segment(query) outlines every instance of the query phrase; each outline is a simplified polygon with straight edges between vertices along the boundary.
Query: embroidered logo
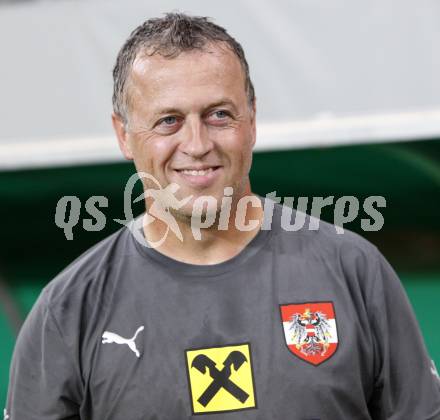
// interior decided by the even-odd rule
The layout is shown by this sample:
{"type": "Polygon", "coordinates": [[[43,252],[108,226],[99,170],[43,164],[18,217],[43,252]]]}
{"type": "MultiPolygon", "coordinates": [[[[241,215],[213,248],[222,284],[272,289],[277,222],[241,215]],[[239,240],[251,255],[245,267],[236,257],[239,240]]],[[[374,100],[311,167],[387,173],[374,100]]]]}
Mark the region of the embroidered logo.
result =
{"type": "Polygon", "coordinates": [[[338,346],[338,339],[334,307],[332,302],[309,302],[311,303],[292,304],[280,305],[281,317],[286,344],[292,353],[302,359],[314,365],[318,365],[327,360],[334,354],[338,346]]]}
{"type": "Polygon", "coordinates": [[[102,344],[110,343],[121,344],[126,344],[135,354],[139,359],[140,354],[136,346],[135,340],[137,336],[140,332],[144,330],[144,326],[140,326],[136,331],[133,337],[129,339],[122,337],[117,334],[112,332],[106,331],[102,334],[102,344]]]}
{"type": "Polygon", "coordinates": [[[250,344],[239,344],[221,347],[186,350],[187,370],[193,414],[233,411],[256,408],[256,398],[252,370],[250,344]]]}

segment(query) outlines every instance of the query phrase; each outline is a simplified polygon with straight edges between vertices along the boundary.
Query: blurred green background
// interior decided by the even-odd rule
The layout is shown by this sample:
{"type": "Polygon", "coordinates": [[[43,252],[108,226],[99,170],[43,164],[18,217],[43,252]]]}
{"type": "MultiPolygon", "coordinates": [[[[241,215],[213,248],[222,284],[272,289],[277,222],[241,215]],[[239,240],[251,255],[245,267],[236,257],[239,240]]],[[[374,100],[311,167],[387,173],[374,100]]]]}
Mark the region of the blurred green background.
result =
{"type": "MultiPolygon", "coordinates": [[[[359,233],[378,246],[397,271],[413,305],[432,358],[440,365],[440,335],[438,329],[440,318],[437,306],[440,294],[440,140],[431,140],[382,144],[347,146],[261,153],[255,153],[251,177],[254,191],[262,195],[276,190],[279,197],[292,196],[355,196],[361,201],[369,195],[383,195],[388,205],[381,211],[385,220],[384,228],[377,232],[361,232],[360,223],[363,214],[346,227],[359,233]]],[[[6,398],[9,365],[15,338],[18,328],[45,284],[83,251],[120,227],[112,218],[123,218],[123,191],[127,180],[135,169],[129,162],[97,165],[0,172],[0,217],[1,221],[0,280],[0,402],[6,398]],[[63,231],[55,225],[55,210],[58,200],[65,195],[76,195],[83,204],[91,195],[102,195],[108,198],[110,207],[102,209],[107,218],[106,228],[100,232],[87,232],[79,225],[73,229],[73,241],[66,240],[63,231]]],[[[333,210],[329,209],[322,218],[333,222],[333,210]]],[[[82,209],[81,218],[90,216],[82,209]]],[[[136,210],[142,211],[142,203],[136,210]]]]}

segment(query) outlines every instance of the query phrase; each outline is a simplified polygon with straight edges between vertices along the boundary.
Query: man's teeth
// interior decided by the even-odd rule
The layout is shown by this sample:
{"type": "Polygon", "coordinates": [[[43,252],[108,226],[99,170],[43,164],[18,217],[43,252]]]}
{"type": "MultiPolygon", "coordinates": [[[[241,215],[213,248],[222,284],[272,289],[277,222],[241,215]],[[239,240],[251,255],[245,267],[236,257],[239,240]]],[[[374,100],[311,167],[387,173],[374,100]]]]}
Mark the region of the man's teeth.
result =
{"type": "Polygon", "coordinates": [[[202,176],[207,174],[213,171],[213,168],[207,168],[209,169],[201,170],[182,170],[181,172],[184,174],[194,176],[202,176]]]}

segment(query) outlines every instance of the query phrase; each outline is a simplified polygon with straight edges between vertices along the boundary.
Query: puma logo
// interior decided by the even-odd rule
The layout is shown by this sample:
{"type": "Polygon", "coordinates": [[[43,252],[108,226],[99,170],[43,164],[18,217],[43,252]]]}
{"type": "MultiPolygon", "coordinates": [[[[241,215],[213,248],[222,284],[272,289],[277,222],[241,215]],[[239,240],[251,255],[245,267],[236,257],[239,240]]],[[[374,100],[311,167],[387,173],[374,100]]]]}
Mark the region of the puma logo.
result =
{"type": "Polygon", "coordinates": [[[115,333],[107,331],[104,332],[102,336],[102,342],[103,344],[110,343],[123,344],[127,344],[129,348],[133,351],[138,358],[140,357],[140,353],[137,349],[135,341],[137,336],[140,332],[144,330],[144,326],[140,326],[136,331],[133,337],[129,339],[124,338],[115,333]]]}

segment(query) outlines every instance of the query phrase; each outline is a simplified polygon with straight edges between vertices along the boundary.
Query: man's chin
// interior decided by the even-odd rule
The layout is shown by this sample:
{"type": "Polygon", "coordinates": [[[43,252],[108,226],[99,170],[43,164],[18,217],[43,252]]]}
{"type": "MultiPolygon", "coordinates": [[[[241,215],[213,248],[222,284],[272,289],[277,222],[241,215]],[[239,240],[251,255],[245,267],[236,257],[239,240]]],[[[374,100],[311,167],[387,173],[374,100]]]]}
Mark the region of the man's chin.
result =
{"type": "Polygon", "coordinates": [[[191,221],[192,218],[205,220],[207,216],[208,218],[216,217],[220,210],[221,198],[219,199],[213,196],[207,196],[211,198],[205,200],[199,197],[193,198],[187,203],[183,206],[178,209],[170,209],[171,212],[177,220],[184,221],[191,221]]]}
{"type": "Polygon", "coordinates": [[[219,211],[222,198],[218,199],[214,196],[206,196],[210,198],[205,199],[201,196],[190,199],[185,205],[176,210],[183,217],[188,217],[197,216],[200,214],[205,215],[209,213],[215,214],[219,211]]]}

